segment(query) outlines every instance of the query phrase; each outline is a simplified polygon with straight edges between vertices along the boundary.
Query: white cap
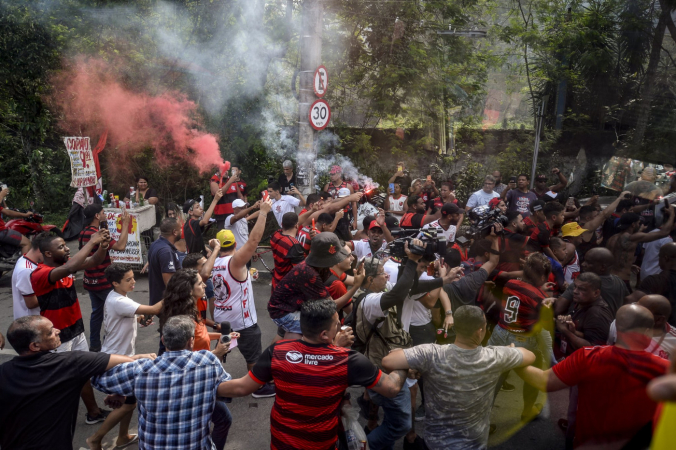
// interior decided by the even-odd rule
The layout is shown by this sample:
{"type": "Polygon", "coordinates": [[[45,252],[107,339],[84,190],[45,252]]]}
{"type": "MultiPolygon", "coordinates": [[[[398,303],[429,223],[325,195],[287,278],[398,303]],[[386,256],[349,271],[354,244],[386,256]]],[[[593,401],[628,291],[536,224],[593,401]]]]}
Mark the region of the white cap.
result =
{"type": "Polygon", "coordinates": [[[246,206],[246,202],[245,202],[241,199],[236,199],[232,202],[232,206],[233,208],[244,207],[246,206]]]}
{"type": "Polygon", "coordinates": [[[338,190],[338,198],[343,198],[348,196],[351,195],[350,190],[347,188],[342,188],[338,190]]]}

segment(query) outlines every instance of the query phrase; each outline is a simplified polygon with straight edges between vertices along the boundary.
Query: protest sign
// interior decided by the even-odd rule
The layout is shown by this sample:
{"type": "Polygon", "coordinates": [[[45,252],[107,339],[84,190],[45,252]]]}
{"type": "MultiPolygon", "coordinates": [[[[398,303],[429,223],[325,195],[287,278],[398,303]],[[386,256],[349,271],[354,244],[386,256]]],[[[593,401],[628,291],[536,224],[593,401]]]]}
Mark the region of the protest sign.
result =
{"type": "Polygon", "coordinates": [[[82,187],[95,186],[97,182],[97,173],[89,137],[65,137],[64,141],[70,160],[72,177],[71,186],[78,188],[82,187]]]}
{"type": "MultiPolygon", "coordinates": [[[[128,226],[128,238],[125,250],[120,252],[112,250],[109,252],[112,262],[116,263],[137,264],[143,264],[142,250],[140,236],[138,226],[138,218],[136,214],[130,214],[131,219],[128,226]]],[[[106,212],[108,228],[112,240],[118,241],[122,230],[121,214],[114,212],[106,212]]]]}

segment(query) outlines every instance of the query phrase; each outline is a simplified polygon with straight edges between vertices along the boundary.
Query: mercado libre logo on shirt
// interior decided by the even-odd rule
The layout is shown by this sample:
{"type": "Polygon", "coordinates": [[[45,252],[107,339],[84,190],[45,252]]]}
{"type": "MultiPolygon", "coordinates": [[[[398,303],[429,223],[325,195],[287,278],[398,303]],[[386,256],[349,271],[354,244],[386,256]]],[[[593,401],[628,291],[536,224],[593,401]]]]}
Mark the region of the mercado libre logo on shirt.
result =
{"type": "Polygon", "coordinates": [[[295,364],[301,362],[303,358],[303,354],[297,351],[288,351],[286,355],[286,360],[291,363],[295,364]]]}

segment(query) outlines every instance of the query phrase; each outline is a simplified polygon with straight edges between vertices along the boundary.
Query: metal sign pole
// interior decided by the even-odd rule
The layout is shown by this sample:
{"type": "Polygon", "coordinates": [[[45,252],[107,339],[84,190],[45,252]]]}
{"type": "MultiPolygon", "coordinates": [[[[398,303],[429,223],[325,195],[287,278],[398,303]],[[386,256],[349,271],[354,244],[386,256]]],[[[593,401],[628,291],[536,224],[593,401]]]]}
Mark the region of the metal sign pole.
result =
{"type": "Polygon", "coordinates": [[[544,112],[547,101],[549,96],[547,95],[543,97],[538,113],[536,124],[535,137],[534,152],[532,165],[530,185],[530,189],[532,190],[534,186],[534,182],[536,174],[537,163],[539,151],[541,133],[543,122],[544,112]]]}

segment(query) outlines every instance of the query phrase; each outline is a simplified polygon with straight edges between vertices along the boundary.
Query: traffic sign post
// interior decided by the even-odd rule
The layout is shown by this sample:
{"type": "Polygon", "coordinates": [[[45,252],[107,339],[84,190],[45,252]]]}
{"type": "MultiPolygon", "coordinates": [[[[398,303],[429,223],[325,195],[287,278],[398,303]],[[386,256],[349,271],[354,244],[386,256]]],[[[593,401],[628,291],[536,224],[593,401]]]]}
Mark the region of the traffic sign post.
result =
{"type": "Polygon", "coordinates": [[[309,110],[309,120],[311,125],[314,129],[318,131],[326,128],[330,120],[331,114],[330,108],[327,102],[322,99],[317,99],[311,106],[309,110]]]}
{"type": "Polygon", "coordinates": [[[316,70],[314,74],[313,83],[314,91],[317,96],[321,98],[326,94],[328,86],[328,72],[325,66],[321,65],[316,70]]]}

